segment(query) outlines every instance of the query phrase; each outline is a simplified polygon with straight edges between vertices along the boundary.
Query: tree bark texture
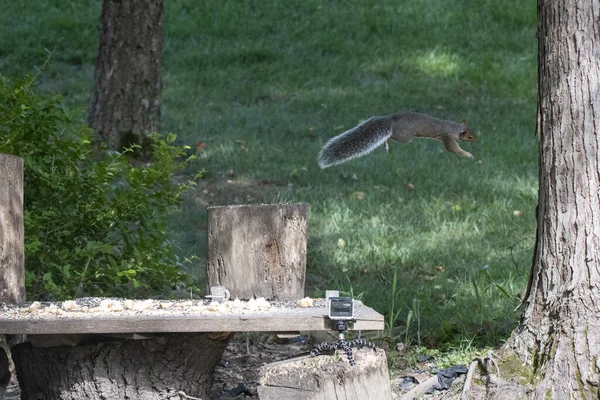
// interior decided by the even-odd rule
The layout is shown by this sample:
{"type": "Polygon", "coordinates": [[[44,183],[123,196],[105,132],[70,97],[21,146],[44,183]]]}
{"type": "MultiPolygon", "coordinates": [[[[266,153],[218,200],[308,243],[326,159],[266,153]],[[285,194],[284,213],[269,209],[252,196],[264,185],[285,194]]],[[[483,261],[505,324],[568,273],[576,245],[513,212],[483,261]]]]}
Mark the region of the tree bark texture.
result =
{"type": "Polygon", "coordinates": [[[23,159],[10,155],[0,154],[0,286],[0,303],[18,304],[25,301],[24,260],[24,237],[23,214],[23,159]]]}
{"type": "Polygon", "coordinates": [[[232,298],[249,299],[255,297],[263,297],[273,300],[296,300],[304,297],[308,215],[309,207],[307,203],[293,204],[223,206],[207,207],[207,272],[209,286],[224,285],[230,292],[232,298]]]}
{"type": "Polygon", "coordinates": [[[538,107],[539,153],[539,196],[536,246],[529,285],[526,294],[522,320],[504,349],[512,348],[524,360],[529,360],[540,380],[536,386],[535,399],[597,399],[600,395],[600,157],[600,141],[598,135],[600,127],[600,3],[596,0],[538,0],[538,49],[539,91],[538,107]]]}
{"type": "Polygon", "coordinates": [[[160,102],[162,87],[160,72],[162,43],[162,28],[163,0],[104,0],[102,8],[100,43],[95,73],[95,89],[89,111],[88,123],[97,133],[101,139],[107,142],[110,148],[118,150],[133,143],[143,144],[145,135],[160,131],[160,102]]]}
{"type": "Polygon", "coordinates": [[[0,344],[0,400],[3,400],[5,395],[6,390],[11,378],[10,366],[10,362],[6,351],[4,347],[0,344]]]}
{"type": "Polygon", "coordinates": [[[186,333],[184,334],[164,334],[141,340],[116,340],[82,344],[74,347],[33,347],[30,342],[20,344],[11,349],[21,387],[23,400],[39,400],[122,399],[137,400],[180,399],[188,396],[207,399],[215,368],[227,346],[229,334],[186,333]]]}

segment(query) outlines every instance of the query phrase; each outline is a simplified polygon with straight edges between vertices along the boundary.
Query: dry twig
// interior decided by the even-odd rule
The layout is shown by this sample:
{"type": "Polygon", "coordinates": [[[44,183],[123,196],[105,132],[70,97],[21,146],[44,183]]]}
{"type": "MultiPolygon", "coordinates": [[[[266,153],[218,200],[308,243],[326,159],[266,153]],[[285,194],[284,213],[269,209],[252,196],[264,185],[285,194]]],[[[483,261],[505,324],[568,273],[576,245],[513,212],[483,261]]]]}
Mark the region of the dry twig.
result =
{"type": "Polygon", "coordinates": [[[477,359],[470,364],[465,380],[462,393],[461,394],[460,400],[468,400],[468,394],[470,390],[474,373],[478,363],[477,359]]]}

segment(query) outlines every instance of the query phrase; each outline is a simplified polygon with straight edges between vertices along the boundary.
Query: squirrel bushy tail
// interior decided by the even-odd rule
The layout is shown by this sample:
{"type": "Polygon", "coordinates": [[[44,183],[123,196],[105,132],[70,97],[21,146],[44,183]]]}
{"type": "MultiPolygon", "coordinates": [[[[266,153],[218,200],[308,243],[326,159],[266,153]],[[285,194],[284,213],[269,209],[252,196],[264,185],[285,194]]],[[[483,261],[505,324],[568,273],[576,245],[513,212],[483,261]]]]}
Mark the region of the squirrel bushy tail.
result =
{"type": "Polygon", "coordinates": [[[340,134],[330,139],[321,150],[318,157],[318,166],[323,169],[346,161],[350,159],[360,157],[372,151],[390,139],[392,132],[392,122],[390,118],[374,116],[355,127],[340,134]]]}

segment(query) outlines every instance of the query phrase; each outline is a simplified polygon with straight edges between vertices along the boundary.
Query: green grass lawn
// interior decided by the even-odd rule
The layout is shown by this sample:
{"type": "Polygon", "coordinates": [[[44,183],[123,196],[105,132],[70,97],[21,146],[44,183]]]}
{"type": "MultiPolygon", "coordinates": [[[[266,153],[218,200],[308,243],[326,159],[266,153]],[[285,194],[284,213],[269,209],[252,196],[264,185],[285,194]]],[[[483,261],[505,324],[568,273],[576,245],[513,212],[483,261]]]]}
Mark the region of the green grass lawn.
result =
{"type": "MultiPolygon", "coordinates": [[[[404,339],[404,325],[410,310],[414,311],[408,337],[427,346],[456,347],[466,339],[481,346],[496,345],[507,337],[518,316],[513,311],[527,281],[534,241],[537,194],[537,139],[535,135],[536,77],[535,0],[280,1],[166,1],[164,28],[163,95],[163,130],[176,132],[179,142],[193,146],[203,140],[207,145],[189,172],[204,168],[207,174],[172,225],[184,255],[205,252],[205,205],[235,202],[310,202],[311,208],[309,231],[307,295],[321,296],[325,289],[339,289],[361,299],[387,316],[404,339]],[[316,165],[317,152],[327,139],[371,116],[412,110],[458,121],[467,119],[480,139],[463,147],[478,159],[474,162],[446,152],[438,142],[423,140],[404,145],[391,142],[388,154],[382,148],[363,158],[322,171],[316,165]]],[[[3,5],[0,28],[0,73],[17,77],[41,64],[47,49],[55,51],[50,66],[40,77],[40,88],[63,94],[68,104],[86,110],[92,89],[100,19],[101,0],[27,2],[15,0],[3,5]]],[[[201,277],[203,265],[200,261],[192,272],[201,277]]]]}

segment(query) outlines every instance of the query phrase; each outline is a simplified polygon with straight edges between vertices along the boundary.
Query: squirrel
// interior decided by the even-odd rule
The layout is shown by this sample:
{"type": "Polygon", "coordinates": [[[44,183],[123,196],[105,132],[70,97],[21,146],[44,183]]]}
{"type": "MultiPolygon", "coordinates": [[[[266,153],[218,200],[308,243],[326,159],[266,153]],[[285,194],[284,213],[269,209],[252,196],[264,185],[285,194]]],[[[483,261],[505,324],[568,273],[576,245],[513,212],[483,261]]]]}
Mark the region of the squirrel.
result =
{"type": "Polygon", "coordinates": [[[340,134],[330,139],[321,150],[318,157],[318,165],[322,169],[365,155],[385,143],[386,152],[388,148],[387,140],[391,140],[402,143],[410,143],[414,137],[429,138],[443,142],[446,149],[451,152],[474,160],[473,155],[463,150],[459,146],[458,141],[472,142],[477,140],[474,130],[466,125],[466,121],[459,123],[448,120],[443,120],[424,114],[412,112],[401,112],[385,116],[374,116],[355,127],[340,134]]]}

